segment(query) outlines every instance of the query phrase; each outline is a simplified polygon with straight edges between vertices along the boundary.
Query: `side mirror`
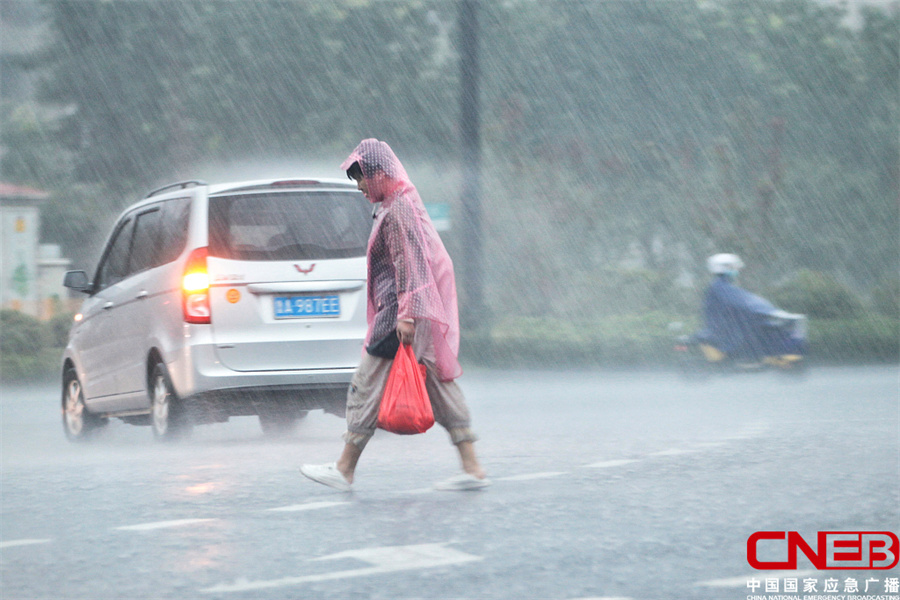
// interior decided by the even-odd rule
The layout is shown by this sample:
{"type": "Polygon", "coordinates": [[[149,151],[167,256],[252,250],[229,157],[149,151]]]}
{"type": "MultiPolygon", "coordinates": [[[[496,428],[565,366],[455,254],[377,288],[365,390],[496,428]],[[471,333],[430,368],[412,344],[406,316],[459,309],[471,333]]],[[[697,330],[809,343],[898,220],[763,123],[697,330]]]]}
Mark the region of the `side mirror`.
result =
{"type": "Polygon", "coordinates": [[[64,274],[63,286],[70,289],[84,293],[90,293],[92,286],[85,271],[78,270],[76,271],[69,271],[64,274]]]}

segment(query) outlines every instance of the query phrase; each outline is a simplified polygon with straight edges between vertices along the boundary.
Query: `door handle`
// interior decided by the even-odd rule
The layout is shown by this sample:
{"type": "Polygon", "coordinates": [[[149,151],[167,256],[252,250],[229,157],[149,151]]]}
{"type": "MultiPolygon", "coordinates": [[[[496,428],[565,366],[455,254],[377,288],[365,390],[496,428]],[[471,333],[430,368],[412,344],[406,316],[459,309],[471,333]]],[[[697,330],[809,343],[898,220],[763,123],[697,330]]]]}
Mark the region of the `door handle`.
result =
{"type": "Polygon", "coordinates": [[[103,309],[106,310],[112,309],[114,307],[114,303],[112,302],[108,302],[103,305],[103,309]]]}
{"type": "Polygon", "coordinates": [[[146,290],[142,290],[142,291],[138,293],[136,297],[138,300],[142,300],[148,298],[149,294],[146,290]]]}

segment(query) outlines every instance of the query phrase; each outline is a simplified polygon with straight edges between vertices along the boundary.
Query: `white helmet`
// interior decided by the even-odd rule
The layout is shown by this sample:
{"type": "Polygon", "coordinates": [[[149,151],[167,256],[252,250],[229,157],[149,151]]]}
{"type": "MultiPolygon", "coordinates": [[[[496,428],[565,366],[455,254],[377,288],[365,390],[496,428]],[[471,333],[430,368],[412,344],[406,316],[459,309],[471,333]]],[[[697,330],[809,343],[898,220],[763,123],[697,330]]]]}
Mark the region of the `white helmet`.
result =
{"type": "Polygon", "coordinates": [[[707,260],[707,266],[710,273],[717,274],[736,274],[744,265],[740,257],[734,254],[726,253],[722,253],[711,256],[707,260]]]}

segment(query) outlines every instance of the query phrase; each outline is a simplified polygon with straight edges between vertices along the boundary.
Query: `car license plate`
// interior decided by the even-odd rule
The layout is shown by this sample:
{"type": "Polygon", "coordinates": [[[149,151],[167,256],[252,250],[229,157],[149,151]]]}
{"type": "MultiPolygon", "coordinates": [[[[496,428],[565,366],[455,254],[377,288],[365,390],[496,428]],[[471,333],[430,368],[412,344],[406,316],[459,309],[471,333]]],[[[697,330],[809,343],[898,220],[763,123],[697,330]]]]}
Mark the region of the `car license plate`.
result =
{"type": "Polygon", "coordinates": [[[338,295],[328,295],[324,296],[308,296],[274,297],[274,314],[276,319],[290,318],[335,317],[340,317],[340,300],[338,295]]]}

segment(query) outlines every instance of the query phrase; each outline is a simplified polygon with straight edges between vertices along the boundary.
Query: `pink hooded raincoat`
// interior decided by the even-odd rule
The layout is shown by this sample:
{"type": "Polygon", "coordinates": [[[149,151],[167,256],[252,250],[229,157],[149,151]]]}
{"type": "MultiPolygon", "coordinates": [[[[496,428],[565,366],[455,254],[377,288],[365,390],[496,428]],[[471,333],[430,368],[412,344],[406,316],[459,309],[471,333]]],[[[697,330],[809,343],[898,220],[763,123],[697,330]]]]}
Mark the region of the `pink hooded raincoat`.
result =
{"type": "Polygon", "coordinates": [[[368,243],[367,316],[368,327],[365,345],[376,342],[391,334],[400,319],[425,319],[430,322],[437,376],[443,381],[451,381],[463,373],[458,361],[459,331],[456,286],[452,262],[426,211],[419,195],[400,162],[388,144],[375,139],[365,139],[342,164],[340,169],[347,170],[355,162],[359,163],[368,188],[368,200],[380,204],[368,243]]]}

